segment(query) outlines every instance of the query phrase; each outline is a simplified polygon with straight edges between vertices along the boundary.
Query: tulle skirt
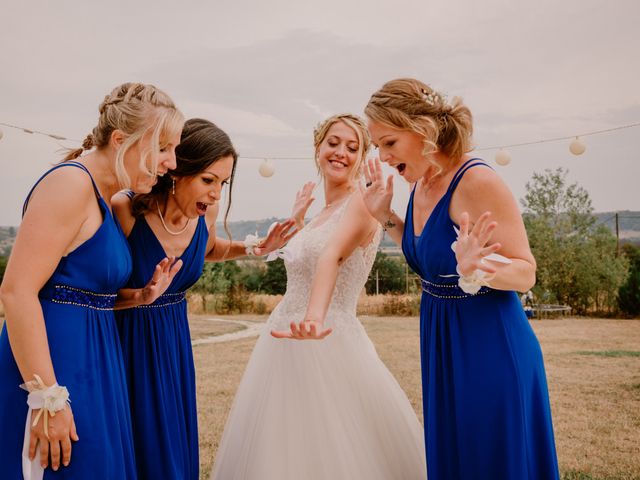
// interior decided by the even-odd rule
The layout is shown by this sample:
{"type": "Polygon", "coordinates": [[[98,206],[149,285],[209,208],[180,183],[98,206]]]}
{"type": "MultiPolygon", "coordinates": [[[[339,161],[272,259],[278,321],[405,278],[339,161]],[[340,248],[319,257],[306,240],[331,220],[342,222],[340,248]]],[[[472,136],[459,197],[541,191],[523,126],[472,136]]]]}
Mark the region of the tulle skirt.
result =
{"type": "Polygon", "coordinates": [[[328,319],[327,324],[351,325],[349,328],[338,328],[323,341],[278,340],[270,336],[269,329],[288,323],[272,317],[279,314],[277,308],[257,342],[236,395],[216,458],[212,478],[218,480],[360,480],[403,480],[426,479],[423,429],[405,393],[378,356],[372,343],[355,317],[348,319],[328,319]]]}

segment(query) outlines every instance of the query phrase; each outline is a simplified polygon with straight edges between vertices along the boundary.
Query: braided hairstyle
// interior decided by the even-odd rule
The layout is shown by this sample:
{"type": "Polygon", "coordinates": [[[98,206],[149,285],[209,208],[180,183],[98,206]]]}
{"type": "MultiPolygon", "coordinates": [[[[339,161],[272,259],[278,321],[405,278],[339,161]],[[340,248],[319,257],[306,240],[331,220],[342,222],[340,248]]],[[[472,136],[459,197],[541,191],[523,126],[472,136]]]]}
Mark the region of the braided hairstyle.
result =
{"type": "Polygon", "coordinates": [[[131,182],[124,166],[124,157],[129,148],[135,145],[147,132],[151,131],[150,147],[145,149],[142,153],[140,161],[141,168],[146,169],[147,159],[151,156],[151,170],[147,170],[150,176],[155,176],[157,172],[157,158],[159,154],[159,145],[162,138],[171,136],[181,131],[184,121],[182,114],[168,95],[153,85],[138,83],[124,83],[108,93],[100,105],[98,124],[84,140],[81,148],[69,151],[63,161],[71,160],[79,157],[84,151],[93,148],[101,149],[108,145],[113,131],[121,130],[127,138],[117,151],[115,164],[116,176],[121,188],[128,188],[131,182]]]}
{"type": "Polygon", "coordinates": [[[437,151],[444,153],[453,160],[457,160],[472,149],[473,120],[471,112],[459,97],[454,97],[449,104],[443,96],[419,80],[408,78],[400,78],[385,83],[382,88],[372,95],[365,109],[366,116],[372,120],[398,129],[416,132],[423,137],[425,146],[422,152],[424,156],[437,151]]]}
{"type": "Polygon", "coordinates": [[[315,160],[318,173],[321,174],[318,156],[317,156],[320,145],[325,138],[331,126],[340,121],[353,129],[357,137],[359,146],[356,163],[350,175],[352,181],[362,173],[362,165],[370,146],[371,142],[369,133],[363,119],[355,115],[346,113],[331,116],[318,124],[313,133],[313,137],[315,150],[315,160]]]}

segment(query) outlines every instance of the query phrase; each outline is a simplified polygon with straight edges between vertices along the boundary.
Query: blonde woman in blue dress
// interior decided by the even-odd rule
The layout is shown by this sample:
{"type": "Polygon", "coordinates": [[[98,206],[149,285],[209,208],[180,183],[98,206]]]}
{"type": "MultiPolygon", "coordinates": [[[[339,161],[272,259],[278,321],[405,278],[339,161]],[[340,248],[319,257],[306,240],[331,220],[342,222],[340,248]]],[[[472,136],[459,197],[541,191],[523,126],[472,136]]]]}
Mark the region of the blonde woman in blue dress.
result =
{"type": "MultiPolygon", "coordinates": [[[[406,395],[381,360],[356,315],[357,299],[364,286],[376,254],[381,232],[379,224],[367,211],[358,188],[362,164],[370,143],[366,127],[358,117],[346,114],[330,117],[315,130],[314,139],[317,166],[322,177],[326,204],[322,210],[290,241],[283,254],[287,271],[287,290],[281,302],[270,316],[251,356],[231,409],[216,458],[212,478],[218,480],[416,480],[425,478],[424,450],[421,425],[406,395]],[[301,337],[320,340],[300,342],[289,339],[301,337]]],[[[313,190],[307,184],[298,196],[293,217],[301,224],[313,190]]]]}

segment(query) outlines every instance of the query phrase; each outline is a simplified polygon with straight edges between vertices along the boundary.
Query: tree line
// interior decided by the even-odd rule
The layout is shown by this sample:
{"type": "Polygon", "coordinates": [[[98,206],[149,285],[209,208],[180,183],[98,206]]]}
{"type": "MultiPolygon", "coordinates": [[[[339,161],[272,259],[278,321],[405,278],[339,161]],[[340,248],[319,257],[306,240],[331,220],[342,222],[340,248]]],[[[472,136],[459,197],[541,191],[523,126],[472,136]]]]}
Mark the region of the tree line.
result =
{"type": "MultiPolygon", "coordinates": [[[[621,245],[609,228],[594,213],[588,192],[576,183],[567,184],[567,170],[560,168],[535,174],[526,185],[526,194],[521,201],[524,221],[531,248],[537,263],[537,281],[533,291],[537,303],[551,303],[568,305],[578,314],[640,315],[640,248],[630,243],[621,245]]],[[[205,264],[202,276],[192,289],[203,294],[216,294],[231,305],[244,301],[249,293],[280,295],[286,291],[286,269],[281,259],[269,263],[252,259],[205,264]]],[[[420,290],[419,277],[409,269],[403,257],[378,252],[370,275],[365,286],[367,294],[418,294],[420,290]]],[[[8,257],[0,256],[0,283],[3,277],[8,257]]]]}

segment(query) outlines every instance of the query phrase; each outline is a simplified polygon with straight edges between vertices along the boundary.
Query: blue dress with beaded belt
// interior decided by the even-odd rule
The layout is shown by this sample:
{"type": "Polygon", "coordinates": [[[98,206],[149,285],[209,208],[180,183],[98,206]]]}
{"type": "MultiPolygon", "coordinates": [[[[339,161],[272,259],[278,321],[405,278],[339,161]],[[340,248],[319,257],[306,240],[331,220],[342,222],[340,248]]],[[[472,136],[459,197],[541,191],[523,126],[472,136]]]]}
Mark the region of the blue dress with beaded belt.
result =
{"type": "Polygon", "coordinates": [[[457,237],[449,213],[451,197],[464,173],[470,168],[487,165],[477,159],[470,159],[456,172],[447,191],[432,212],[421,234],[416,237],[413,222],[413,191],[408,206],[403,237],[403,251],[411,268],[421,276],[423,289],[420,321],[424,419],[428,476],[429,480],[509,479],[528,480],[555,479],[559,477],[546,378],[540,346],[515,292],[496,290],[484,287],[475,295],[465,294],[450,275],[456,275],[456,260],[451,245],[457,237]]]}
{"type": "MultiPolygon", "coordinates": [[[[61,466],[57,472],[47,468],[44,474],[44,479],[136,479],[131,421],[129,411],[124,367],[113,310],[117,291],[125,285],[131,271],[131,259],[129,249],[119,226],[91,178],[104,221],[93,236],[60,260],[53,274],[39,293],[46,329],[51,358],[58,383],[68,388],[79,441],[73,443],[71,462],[68,467],[61,466]]],[[[23,381],[11,350],[5,325],[0,336],[0,462],[3,478],[17,479],[22,477],[21,457],[27,411],[27,393],[18,387],[23,381]]],[[[64,167],[80,168],[88,172],[81,163],[65,162],[45,173],[38,182],[51,171],[64,167]]]]}
{"type": "MultiPolygon", "coordinates": [[[[200,217],[194,234],[189,245],[180,257],[184,263],[165,293],[151,305],[117,311],[116,315],[125,358],[139,479],[198,479],[199,464],[195,372],[185,297],[185,291],[196,282],[202,273],[209,234],[204,217],[200,217]]],[[[142,215],[136,221],[128,238],[133,258],[133,271],[128,288],[141,288],[151,279],[156,264],[166,257],[164,249],[142,215]]]]}

